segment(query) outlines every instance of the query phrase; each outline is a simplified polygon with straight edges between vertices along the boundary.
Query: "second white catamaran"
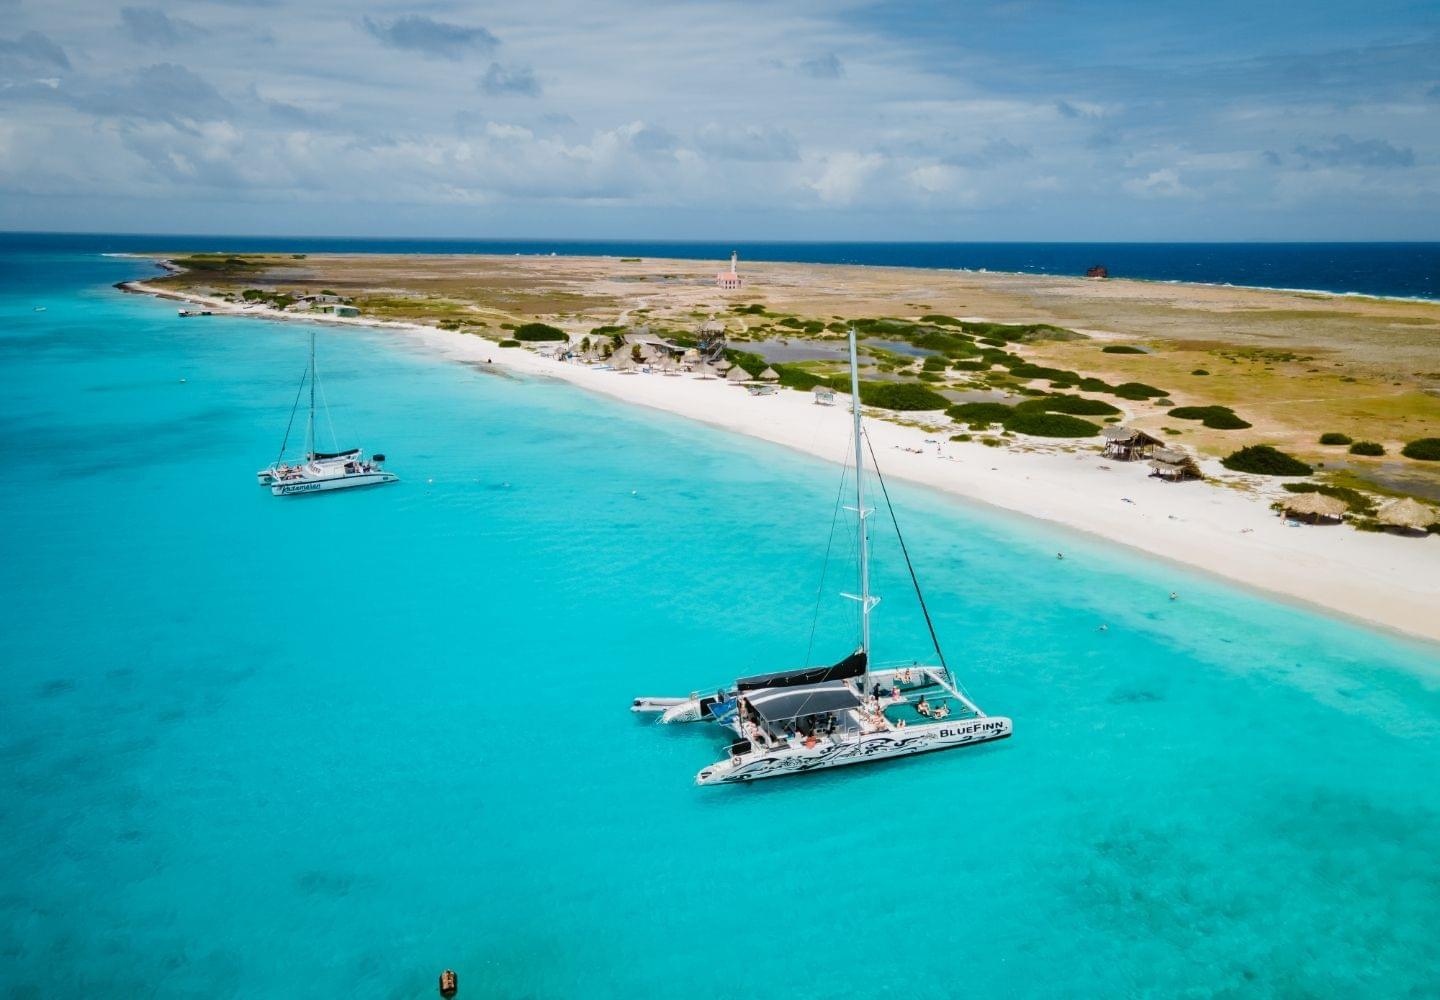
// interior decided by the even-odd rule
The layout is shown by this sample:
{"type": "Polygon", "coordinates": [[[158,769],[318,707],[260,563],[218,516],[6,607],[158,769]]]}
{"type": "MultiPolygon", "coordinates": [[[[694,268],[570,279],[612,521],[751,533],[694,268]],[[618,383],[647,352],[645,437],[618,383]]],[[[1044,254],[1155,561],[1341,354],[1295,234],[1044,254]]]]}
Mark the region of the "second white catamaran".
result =
{"type": "Polygon", "coordinates": [[[257,472],[257,480],[261,486],[269,487],[274,496],[292,496],[397,482],[399,477],[383,469],[384,456],[379,454],[364,458],[360,449],[338,450],[323,453],[316,450],[316,394],[318,379],[316,366],[315,331],[312,326],[309,364],[300,384],[279,455],[272,465],[257,472]],[[304,461],[290,464],[284,458],[300,397],[307,383],[309,387],[309,404],[304,461]]]}
{"type": "MultiPolygon", "coordinates": [[[[956,748],[1010,737],[1013,728],[1011,719],[987,715],[961,688],[946,665],[921,595],[920,603],[935,646],[938,664],[874,667],[871,659],[870,614],[879,599],[870,592],[867,519],[874,512],[865,506],[864,456],[866,441],[861,414],[856,340],[853,329],[849,337],[855,453],[855,509],[857,517],[858,593],[843,595],[859,604],[859,649],[838,663],[745,677],[710,694],[676,698],[636,698],[632,711],[658,714],[660,723],[716,722],[733,733],[726,758],[702,769],[694,780],[701,785],[738,783],[844,765],[956,748]]],[[[879,480],[888,507],[888,493],[879,480]]]]}

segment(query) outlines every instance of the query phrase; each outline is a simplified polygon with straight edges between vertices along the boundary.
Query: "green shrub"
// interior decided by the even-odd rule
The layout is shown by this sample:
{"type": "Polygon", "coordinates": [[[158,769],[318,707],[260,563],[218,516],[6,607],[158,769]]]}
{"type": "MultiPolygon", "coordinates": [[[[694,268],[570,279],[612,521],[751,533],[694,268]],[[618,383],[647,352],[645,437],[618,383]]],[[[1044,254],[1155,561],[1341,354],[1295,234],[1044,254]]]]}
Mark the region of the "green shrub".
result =
{"type": "Polygon", "coordinates": [[[1349,436],[1343,433],[1335,432],[1328,432],[1322,434],[1319,439],[1320,445],[1348,445],[1352,443],[1353,439],[1349,436]]]}
{"type": "Polygon", "coordinates": [[[1222,459],[1222,465],[1234,471],[1263,475],[1280,476],[1300,476],[1309,475],[1314,471],[1310,466],[1268,445],[1253,445],[1241,449],[1222,459]]]}
{"type": "Polygon", "coordinates": [[[922,364],[923,369],[931,371],[943,371],[947,366],[947,358],[933,356],[925,358],[922,364]]]}
{"type": "Polygon", "coordinates": [[[988,447],[1000,447],[1003,445],[1003,441],[997,437],[987,436],[981,438],[981,443],[988,447]]]}
{"type": "Polygon", "coordinates": [[[862,382],[860,386],[861,403],[868,405],[898,411],[944,410],[950,403],[946,398],[919,383],[897,382],[862,382]]]}
{"type": "Polygon", "coordinates": [[[961,326],[962,324],[960,320],[954,317],[937,314],[929,314],[921,317],[921,322],[940,325],[955,326],[961,326]]]}
{"type": "Polygon", "coordinates": [[[918,378],[922,381],[928,383],[941,383],[945,381],[944,376],[932,371],[923,371],[918,374],[918,378]]]}
{"type": "Polygon", "coordinates": [[[967,371],[983,371],[989,369],[991,363],[984,361],[962,360],[955,362],[952,367],[956,370],[967,371]]]}
{"type": "Polygon", "coordinates": [[[1142,349],[1128,345],[1110,345],[1102,348],[1102,353],[1131,355],[1138,354],[1144,354],[1149,353],[1142,349]]]}
{"type": "Polygon", "coordinates": [[[949,440],[956,442],[968,442],[974,439],[970,433],[958,433],[950,436],[949,440]]]}
{"type": "Polygon", "coordinates": [[[1120,413],[1118,408],[1102,400],[1070,395],[1056,395],[1025,400],[1017,405],[1016,410],[1023,412],[1048,412],[1075,415],[1104,416],[1120,413]]]}
{"type": "Polygon", "coordinates": [[[1170,415],[1180,419],[1201,421],[1205,427],[1216,429],[1246,429],[1253,425],[1238,416],[1228,407],[1212,405],[1210,406],[1196,406],[1174,407],[1169,411],[1170,415]]]}
{"type": "Polygon", "coordinates": [[[1384,456],[1385,450],[1381,443],[1366,441],[1352,443],[1348,450],[1350,454],[1361,456],[1374,457],[1384,456]]]}
{"type": "Polygon", "coordinates": [[[1194,376],[1210,376],[1210,371],[1203,369],[1195,369],[1190,373],[1194,376]]]}
{"type": "MultiPolygon", "coordinates": [[[[1125,382],[1114,387],[1110,392],[1118,397],[1130,400],[1141,400],[1168,396],[1167,392],[1146,384],[1137,382],[1125,382]]],[[[1082,379],[1080,387],[1085,388],[1085,384],[1082,379]]]]}
{"type": "Polygon", "coordinates": [[[1055,437],[1087,437],[1100,433],[1099,425],[1065,414],[1030,412],[1018,412],[1004,422],[1006,429],[1012,432],[1034,436],[1055,437]]]}
{"type": "Polygon", "coordinates": [[[522,341],[561,341],[568,340],[568,336],[561,330],[547,324],[535,322],[522,325],[514,330],[514,339],[522,341]]]}
{"type": "Polygon", "coordinates": [[[946,414],[957,421],[968,422],[1002,423],[1016,413],[1015,407],[997,402],[967,402],[948,407],[946,414]]]}
{"type": "Polygon", "coordinates": [[[1065,370],[1032,364],[1019,359],[1005,363],[1012,375],[1017,378],[1029,380],[1034,379],[1050,379],[1067,381],[1073,383],[1079,381],[1080,377],[1077,373],[1065,370]]]}
{"type": "Polygon", "coordinates": [[[1401,453],[1406,457],[1423,461],[1440,461],[1440,438],[1423,438],[1407,443],[1403,448],[1401,453]]]}
{"type": "Polygon", "coordinates": [[[517,347],[521,346],[521,341],[514,339],[506,339],[499,342],[499,346],[504,347],[517,347]]]}
{"type": "Polygon", "coordinates": [[[1083,391],[1092,392],[1108,392],[1112,391],[1113,387],[1107,383],[1100,379],[1092,377],[1085,377],[1078,380],[1078,388],[1083,391]]]}

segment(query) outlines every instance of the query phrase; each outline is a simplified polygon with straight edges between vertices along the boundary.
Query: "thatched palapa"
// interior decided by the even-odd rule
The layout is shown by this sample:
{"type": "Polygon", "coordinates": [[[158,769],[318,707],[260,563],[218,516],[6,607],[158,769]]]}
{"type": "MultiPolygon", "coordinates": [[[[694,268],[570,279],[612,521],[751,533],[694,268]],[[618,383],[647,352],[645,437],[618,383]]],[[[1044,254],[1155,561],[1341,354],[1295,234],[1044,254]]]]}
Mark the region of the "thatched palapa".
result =
{"type": "Polygon", "coordinates": [[[1320,518],[1341,519],[1349,507],[1342,499],[1315,492],[1297,494],[1284,500],[1283,505],[1285,512],[1293,516],[1310,518],[1312,523],[1320,518]]]}
{"type": "Polygon", "coordinates": [[[1194,459],[1183,450],[1151,446],[1151,461],[1152,475],[1169,481],[1182,481],[1188,479],[1203,479],[1203,475],[1194,459]]]}
{"type": "Polygon", "coordinates": [[[1376,520],[1387,526],[1416,531],[1423,531],[1440,519],[1435,510],[1411,498],[1406,497],[1391,502],[1379,510],[1376,520]]]}
{"type": "Polygon", "coordinates": [[[1153,449],[1163,445],[1162,441],[1139,429],[1117,426],[1112,426],[1101,429],[1105,440],[1104,452],[1107,458],[1122,461],[1128,461],[1151,456],[1153,449]]]}

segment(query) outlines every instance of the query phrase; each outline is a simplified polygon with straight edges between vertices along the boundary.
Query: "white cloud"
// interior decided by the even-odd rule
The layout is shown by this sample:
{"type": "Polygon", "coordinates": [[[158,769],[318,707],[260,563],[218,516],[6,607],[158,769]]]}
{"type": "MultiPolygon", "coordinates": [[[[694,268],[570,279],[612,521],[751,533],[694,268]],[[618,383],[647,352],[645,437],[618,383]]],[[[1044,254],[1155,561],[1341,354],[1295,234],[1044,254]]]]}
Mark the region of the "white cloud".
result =
{"type": "Polygon", "coordinates": [[[805,182],[824,202],[843,205],[854,201],[864,185],[876,172],[885,160],[877,154],[867,154],[847,151],[823,155],[818,164],[818,173],[805,182]]]}

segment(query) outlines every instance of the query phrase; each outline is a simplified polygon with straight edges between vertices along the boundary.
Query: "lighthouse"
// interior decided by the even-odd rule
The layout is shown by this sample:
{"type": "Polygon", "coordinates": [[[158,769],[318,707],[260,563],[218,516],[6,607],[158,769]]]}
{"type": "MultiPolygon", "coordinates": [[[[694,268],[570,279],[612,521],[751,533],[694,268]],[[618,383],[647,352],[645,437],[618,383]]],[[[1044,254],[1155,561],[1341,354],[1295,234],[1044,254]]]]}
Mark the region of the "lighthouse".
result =
{"type": "Polygon", "coordinates": [[[728,271],[721,271],[716,276],[716,284],[718,288],[729,290],[737,290],[742,286],[742,280],[737,272],[738,252],[733,250],[728,271]]]}

